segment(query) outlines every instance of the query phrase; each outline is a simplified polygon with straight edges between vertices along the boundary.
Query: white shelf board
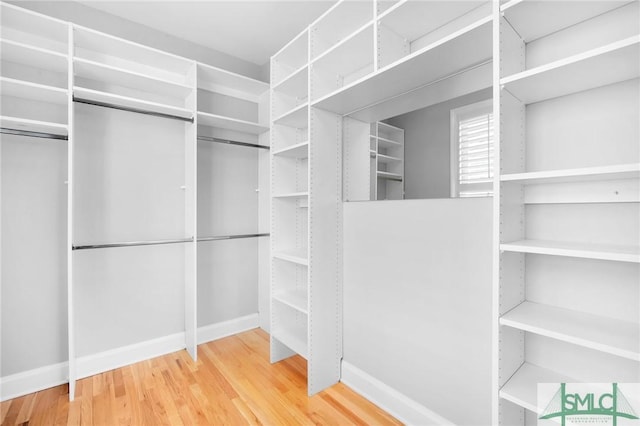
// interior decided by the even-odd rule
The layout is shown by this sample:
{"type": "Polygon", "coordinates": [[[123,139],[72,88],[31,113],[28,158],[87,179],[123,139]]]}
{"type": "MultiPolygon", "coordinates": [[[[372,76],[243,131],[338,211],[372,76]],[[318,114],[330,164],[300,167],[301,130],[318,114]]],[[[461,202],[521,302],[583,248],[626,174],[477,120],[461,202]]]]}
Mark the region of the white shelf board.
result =
{"type": "Polygon", "coordinates": [[[314,68],[318,67],[323,70],[328,70],[342,76],[350,74],[362,69],[368,64],[373,64],[373,23],[371,22],[361,27],[314,59],[311,66],[314,68]]]}
{"type": "Polygon", "coordinates": [[[500,249],[504,251],[561,256],[618,261],[636,263],[640,263],[640,247],[634,246],[624,246],[576,243],[536,240],[520,240],[501,244],[500,249]]]}
{"type": "Polygon", "coordinates": [[[74,97],[96,102],[111,104],[128,108],[140,109],[140,110],[165,114],[173,115],[185,118],[190,118],[194,115],[190,110],[183,108],[173,106],[144,100],[91,89],[75,86],[73,89],[74,97]]]}
{"type": "Polygon", "coordinates": [[[595,49],[522,72],[502,79],[500,84],[508,91],[525,104],[530,104],[631,79],[640,77],[640,36],[635,36],[595,49]]]}
{"type": "MultiPolygon", "coordinates": [[[[308,37],[309,33],[308,29],[305,29],[271,57],[277,62],[283,63],[288,67],[297,70],[302,65],[307,63],[308,55],[308,37]]],[[[279,82],[274,82],[272,83],[276,84],[279,82]]]]}
{"type": "Polygon", "coordinates": [[[279,291],[274,293],[273,298],[278,301],[295,309],[305,314],[309,313],[308,312],[307,303],[307,293],[304,289],[295,290],[279,291]]]}
{"type": "Polygon", "coordinates": [[[198,81],[198,88],[247,100],[257,102],[262,95],[269,90],[269,84],[265,82],[248,77],[215,67],[200,63],[197,64],[198,73],[197,77],[198,81]]]}
{"type": "Polygon", "coordinates": [[[5,39],[0,39],[0,52],[3,61],[21,64],[43,70],[60,73],[66,73],[68,64],[67,56],[61,53],[27,44],[5,39]]]}
{"type": "Polygon", "coordinates": [[[401,158],[395,157],[390,156],[382,154],[377,154],[378,160],[378,162],[383,163],[390,163],[401,162],[402,160],[401,158]]]}
{"type": "MultiPolygon", "coordinates": [[[[378,129],[383,128],[385,128],[391,131],[395,132],[404,133],[404,129],[397,127],[381,121],[376,122],[378,129]]],[[[370,135],[373,136],[375,135],[370,135]]]]}
{"type": "Polygon", "coordinates": [[[308,94],[308,66],[304,65],[279,83],[273,87],[274,92],[282,93],[296,98],[303,99],[307,98],[308,94]]]}
{"type": "MultiPolygon", "coordinates": [[[[307,360],[307,348],[306,329],[299,327],[292,329],[281,327],[274,327],[271,331],[274,338],[275,338],[286,346],[307,360]]],[[[286,326],[290,328],[290,325],[286,326]]]]}
{"type": "Polygon", "coordinates": [[[0,127],[16,130],[20,130],[33,132],[46,133],[64,136],[68,136],[68,126],[64,124],[40,121],[7,116],[0,116],[0,127]]]}
{"type": "Polygon", "coordinates": [[[576,380],[547,369],[525,362],[507,382],[502,387],[499,392],[500,397],[521,407],[539,414],[540,411],[537,406],[537,385],[540,383],[574,383],[576,380]]]}
{"type": "Polygon", "coordinates": [[[275,194],[274,193],[273,198],[286,199],[307,198],[309,194],[308,192],[295,192],[293,193],[289,193],[275,194]]]}
{"type": "Polygon", "coordinates": [[[500,318],[500,324],[525,331],[626,358],[640,362],[640,325],[636,323],[617,320],[586,313],[525,301],[508,312],[500,318]]]}
{"type": "Polygon", "coordinates": [[[0,77],[0,95],[7,96],[60,105],[66,105],[68,101],[68,93],[66,89],[18,80],[4,77],[0,77]]]}
{"type": "Polygon", "coordinates": [[[202,125],[212,127],[231,130],[251,134],[260,134],[269,130],[269,127],[257,123],[209,113],[203,112],[197,112],[198,120],[198,125],[202,125]]]}
{"type": "Polygon", "coordinates": [[[307,253],[303,250],[287,250],[275,251],[272,256],[277,259],[288,261],[294,263],[301,265],[308,266],[309,262],[307,253]]]}
{"type": "Polygon", "coordinates": [[[297,144],[280,149],[273,152],[273,155],[282,157],[302,159],[304,158],[308,158],[309,142],[303,142],[298,144],[297,144]]]}
{"type": "Polygon", "coordinates": [[[431,44],[383,68],[313,102],[312,106],[342,115],[347,115],[372,105],[377,104],[435,82],[441,79],[489,60],[492,55],[492,21],[490,16],[482,19],[431,44]]]}
{"type": "Polygon", "coordinates": [[[501,175],[500,180],[504,182],[517,182],[527,184],[575,182],[603,180],[631,179],[640,177],[640,163],[627,164],[572,169],[568,169],[510,174],[501,175]]]}
{"type": "Polygon", "coordinates": [[[12,32],[16,30],[25,34],[33,35],[42,41],[47,45],[58,48],[60,53],[67,54],[68,23],[39,13],[33,12],[20,6],[16,6],[1,2],[0,5],[0,16],[2,16],[2,24],[0,27],[4,36],[5,32],[12,32]]]}
{"type": "Polygon", "coordinates": [[[195,89],[189,86],[127,70],[113,66],[79,58],[74,58],[74,76],[125,87],[134,88],[140,90],[153,93],[161,93],[171,97],[181,98],[185,98],[195,89]]]}
{"type": "Polygon", "coordinates": [[[296,107],[290,111],[282,115],[274,120],[274,124],[278,124],[298,128],[304,128],[308,126],[308,110],[307,112],[308,103],[305,103],[296,107]]]}
{"type": "Polygon", "coordinates": [[[485,0],[478,0],[474,1],[401,1],[383,13],[378,18],[381,23],[406,40],[412,41],[441,27],[461,16],[489,2],[485,0]]]}
{"type": "Polygon", "coordinates": [[[395,141],[382,137],[375,137],[378,141],[378,145],[379,147],[388,148],[397,148],[402,147],[403,144],[399,142],[395,141]]]}
{"type": "Polygon", "coordinates": [[[630,2],[630,0],[612,0],[570,1],[552,1],[511,0],[501,6],[501,10],[506,18],[523,40],[527,43],[578,23],[610,11],[630,2]]]}

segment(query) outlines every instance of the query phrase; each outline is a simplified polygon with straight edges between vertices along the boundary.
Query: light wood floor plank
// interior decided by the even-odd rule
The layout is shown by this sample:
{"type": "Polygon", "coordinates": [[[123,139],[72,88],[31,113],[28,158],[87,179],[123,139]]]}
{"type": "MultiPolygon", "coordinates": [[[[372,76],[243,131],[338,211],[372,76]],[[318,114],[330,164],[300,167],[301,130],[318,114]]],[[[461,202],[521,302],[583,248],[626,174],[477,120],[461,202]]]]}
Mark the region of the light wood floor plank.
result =
{"type": "Polygon", "coordinates": [[[150,425],[250,425],[254,426],[319,425],[401,425],[396,419],[342,384],[338,384],[312,397],[307,397],[306,361],[297,355],[275,364],[269,363],[269,335],[262,330],[257,329],[198,346],[198,362],[194,363],[184,350],[83,379],[77,382],[76,400],[69,403],[67,385],[60,386],[4,402],[0,406],[1,426],[27,425],[31,426],[46,425],[150,425]]]}

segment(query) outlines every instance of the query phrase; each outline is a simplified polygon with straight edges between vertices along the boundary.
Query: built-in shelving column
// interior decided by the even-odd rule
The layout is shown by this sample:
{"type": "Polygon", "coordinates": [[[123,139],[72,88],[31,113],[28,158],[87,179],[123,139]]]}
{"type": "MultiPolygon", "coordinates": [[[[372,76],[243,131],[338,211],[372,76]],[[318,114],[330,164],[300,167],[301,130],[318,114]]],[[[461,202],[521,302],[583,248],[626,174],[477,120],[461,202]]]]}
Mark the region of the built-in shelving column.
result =
{"type": "Polygon", "coordinates": [[[502,4],[494,17],[499,44],[495,56],[498,88],[494,90],[499,140],[499,173],[496,179],[496,258],[494,281],[497,363],[493,374],[499,391],[493,418],[501,424],[533,424],[549,401],[537,401],[537,384],[569,382],[611,383],[637,382],[640,372],[640,309],[638,305],[640,274],[640,130],[640,43],[639,2],[574,2],[569,6],[554,2],[513,1],[502,4]]]}

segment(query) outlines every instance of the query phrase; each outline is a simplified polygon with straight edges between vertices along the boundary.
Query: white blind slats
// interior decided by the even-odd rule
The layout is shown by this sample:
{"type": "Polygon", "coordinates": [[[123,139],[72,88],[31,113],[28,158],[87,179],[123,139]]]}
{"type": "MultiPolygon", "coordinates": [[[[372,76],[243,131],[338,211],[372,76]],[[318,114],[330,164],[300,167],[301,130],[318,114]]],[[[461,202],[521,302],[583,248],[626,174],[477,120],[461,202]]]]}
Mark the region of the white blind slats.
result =
{"type": "Polygon", "coordinates": [[[459,193],[461,197],[487,196],[491,194],[491,185],[493,177],[494,156],[493,143],[494,136],[493,131],[493,113],[484,113],[465,119],[461,119],[458,124],[459,146],[458,158],[459,162],[459,193]]]}

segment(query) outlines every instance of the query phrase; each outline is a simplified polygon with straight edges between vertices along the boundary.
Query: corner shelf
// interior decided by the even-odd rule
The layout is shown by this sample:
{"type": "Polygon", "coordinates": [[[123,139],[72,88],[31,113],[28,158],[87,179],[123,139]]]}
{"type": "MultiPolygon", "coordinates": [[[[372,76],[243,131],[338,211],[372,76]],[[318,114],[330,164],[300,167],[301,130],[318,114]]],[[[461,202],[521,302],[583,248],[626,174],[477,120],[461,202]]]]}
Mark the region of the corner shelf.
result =
{"type": "Polygon", "coordinates": [[[269,127],[257,123],[209,113],[203,112],[197,112],[198,124],[200,125],[238,131],[240,132],[258,135],[269,130],[269,127]]]}
{"type": "Polygon", "coordinates": [[[286,261],[305,266],[308,266],[309,264],[307,253],[301,249],[299,250],[289,250],[275,251],[272,255],[274,258],[286,261]]]}
{"type": "Polygon", "coordinates": [[[547,255],[562,256],[625,262],[640,263],[640,247],[630,246],[618,246],[594,244],[533,240],[521,240],[512,242],[500,244],[500,250],[504,251],[547,255]]]}
{"type": "Polygon", "coordinates": [[[0,116],[0,127],[9,129],[27,131],[31,132],[44,133],[68,137],[68,126],[64,124],[26,119],[7,116],[0,116]]]}
{"type": "Polygon", "coordinates": [[[306,290],[287,290],[283,291],[279,291],[274,293],[273,298],[278,301],[295,309],[305,314],[309,313],[308,312],[307,304],[308,296],[306,290]]]}
{"type": "Polygon", "coordinates": [[[525,301],[508,312],[500,318],[500,325],[506,326],[533,333],[633,360],[640,361],[640,326],[636,324],[556,307],[525,301]]]}
{"type": "Polygon", "coordinates": [[[173,106],[115,94],[76,86],[73,89],[74,98],[78,98],[90,101],[111,104],[119,106],[153,112],[163,114],[173,115],[187,119],[192,118],[193,114],[190,110],[173,106]]]}
{"type": "Polygon", "coordinates": [[[640,77],[640,36],[635,36],[611,44],[547,64],[501,79],[501,85],[523,103],[529,104],[636,78],[640,77]]]}
{"type": "Polygon", "coordinates": [[[633,163],[619,165],[590,167],[586,168],[568,169],[534,172],[508,174],[504,174],[499,177],[502,182],[512,182],[528,184],[579,182],[599,180],[632,179],[640,177],[640,163],[633,163]]]}
{"type": "Polygon", "coordinates": [[[500,397],[517,405],[533,412],[538,413],[537,402],[537,383],[571,383],[577,381],[550,370],[525,362],[515,373],[502,387],[499,392],[500,397]]]}
{"type": "Polygon", "coordinates": [[[4,77],[0,77],[0,93],[2,97],[7,96],[60,105],[66,105],[68,101],[68,92],[66,89],[18,80],[4,77]]]}
{"type": "Polygon", "coordinates": [[[273,150],[273,155],[283,157],[301,159],[308,158],[309,144],[308,142],[304,142],[297,144],[293,145],[274,151],[273,150]]]}

